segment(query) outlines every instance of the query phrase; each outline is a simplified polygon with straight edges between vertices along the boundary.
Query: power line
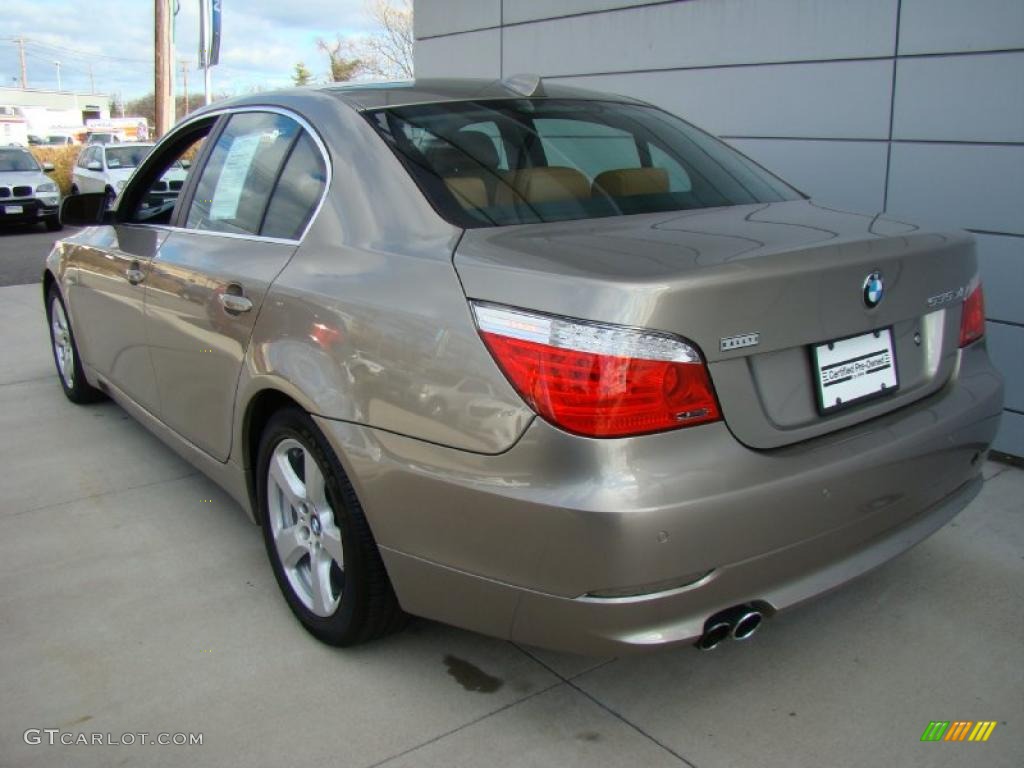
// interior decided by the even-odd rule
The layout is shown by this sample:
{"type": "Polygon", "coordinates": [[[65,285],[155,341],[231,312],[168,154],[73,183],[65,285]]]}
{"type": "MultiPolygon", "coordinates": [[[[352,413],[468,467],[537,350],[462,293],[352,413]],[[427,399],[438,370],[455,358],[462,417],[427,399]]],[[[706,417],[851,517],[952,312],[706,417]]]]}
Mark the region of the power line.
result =
{"type": "Polygon", "coordinates": [[[29,38],[5,38],[10,42],[18,43],[20,39],[26,45],[58,52],[64,55],[86,59],[102,59],[114,61],[149,64],[150,60],[128,57],[114,56],[107,54],[98,53],[47,43],[29,38]]]}

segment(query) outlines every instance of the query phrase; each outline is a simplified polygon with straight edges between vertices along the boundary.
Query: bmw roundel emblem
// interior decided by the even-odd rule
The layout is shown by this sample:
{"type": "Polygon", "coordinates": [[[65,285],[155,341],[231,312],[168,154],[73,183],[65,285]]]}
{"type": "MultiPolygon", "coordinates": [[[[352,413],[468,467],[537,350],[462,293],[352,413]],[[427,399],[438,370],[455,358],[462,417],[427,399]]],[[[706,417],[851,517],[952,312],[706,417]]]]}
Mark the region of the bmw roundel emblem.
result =
{"type": "Polygon", "coordinates": [[[885,289],[883,277],[880,271],[872,271],[865,279],[863,285],[863,300],[865,305],[869,308],[874,308],[880,303],[884,296],[885,289]]]}

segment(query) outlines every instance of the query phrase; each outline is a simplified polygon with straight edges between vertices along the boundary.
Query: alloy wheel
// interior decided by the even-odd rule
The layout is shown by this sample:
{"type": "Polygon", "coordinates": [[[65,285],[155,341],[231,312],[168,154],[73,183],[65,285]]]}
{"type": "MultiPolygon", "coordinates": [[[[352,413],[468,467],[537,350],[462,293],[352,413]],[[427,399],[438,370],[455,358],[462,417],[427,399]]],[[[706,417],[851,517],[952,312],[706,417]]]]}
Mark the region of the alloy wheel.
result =
{"type": "Polygon", "coordinates": [[[69,390],[74,387],[74,349],[71,339],[69,325],[62,305],[59,299],[54,297],[51,303],[51,327],[54,351],[60,374],[69,390]]]}
{"type": "Polygon", "coordinates": [[[328,617],[334,614],[340,602],[345,578],[341,532],[335,521],[335,512],[326,494],[324,474],[311,452],[297,440],[286,437],[275,446],[268,465],[266,481],[270,532],[280,564],[294,593],[308,610],[320,617],[328,617]]]}

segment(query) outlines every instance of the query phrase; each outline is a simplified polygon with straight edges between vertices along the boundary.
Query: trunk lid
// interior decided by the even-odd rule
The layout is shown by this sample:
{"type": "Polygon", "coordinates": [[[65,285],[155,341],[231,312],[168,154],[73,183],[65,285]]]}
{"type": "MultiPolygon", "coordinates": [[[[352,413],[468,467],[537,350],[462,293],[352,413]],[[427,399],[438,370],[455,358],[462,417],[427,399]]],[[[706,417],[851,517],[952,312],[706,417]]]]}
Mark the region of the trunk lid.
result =
{"type": "Polygon", "coordinates": [[[834,211],[806,201],[467,230],[453,259],[468,298],[578,318],[676,333],[697,344],[705,356],[727,425],[741,442],[760,450],[798,442],[886,413],[938,390],[955,368],[961,300],[976,272],[973,240],[969,235],[927,232],[893,219],[834,211]],[[820,413],[812,346],[890,327],[899,383],[897,391],[832,412],[820,413]],[[864,301],[864,279],[875,270],[883,274],[885,297],[872,309],[864,301]],[[722,340],[757,333],[757,345],[728,349],[722,340]]]}

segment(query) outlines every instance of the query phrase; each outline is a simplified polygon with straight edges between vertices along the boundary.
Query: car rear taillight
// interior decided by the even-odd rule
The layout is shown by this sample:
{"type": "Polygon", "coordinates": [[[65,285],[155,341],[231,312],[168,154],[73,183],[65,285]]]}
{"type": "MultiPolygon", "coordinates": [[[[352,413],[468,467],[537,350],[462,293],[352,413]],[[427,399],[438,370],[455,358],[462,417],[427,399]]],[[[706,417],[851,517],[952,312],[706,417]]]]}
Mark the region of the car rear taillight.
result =
{"type": "Polygon", "coordinates": [[[665,334],[528,312],[489,304],[471,302],[479,333],[503,372],[527,403],[546,420],[569,432],[592,437],[618,437],[656,432],[710,422],[722,418],[705,365],[696,349],[681,339],[665,334]]]}
{"type": "Polygon", "coordinates": [[[964,301],[961,320],[959,346],[963,347],[981,338],[985,332],[985,313],[983,291],[980,281],[964,301]]]}

